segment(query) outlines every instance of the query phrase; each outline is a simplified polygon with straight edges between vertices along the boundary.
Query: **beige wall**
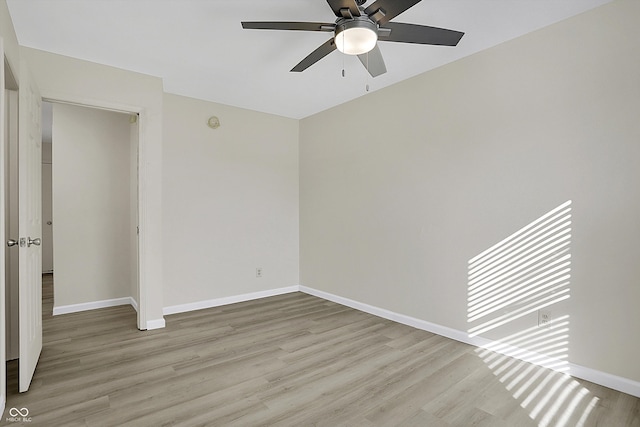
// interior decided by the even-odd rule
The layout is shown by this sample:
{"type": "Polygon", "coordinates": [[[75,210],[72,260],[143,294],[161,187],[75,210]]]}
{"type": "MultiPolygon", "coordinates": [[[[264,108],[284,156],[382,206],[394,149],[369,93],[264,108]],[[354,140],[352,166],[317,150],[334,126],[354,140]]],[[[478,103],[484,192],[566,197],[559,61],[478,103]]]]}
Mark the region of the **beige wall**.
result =
{"type": "MultiPolygon", "coordinates": [[[[460,331],[467,331],[468,260],[564,202],[572,199],[571,299],[551,307],[555,315],[570,315],[569,362],[640,381],[638,328],[640,324],[639,248],[640,224],[640,83],[640,26],[640,1],[618,1],[300,121],[301,284],[344,297],[460,331]],[[351,126],[356,115],[361,125],[351,126]]],[[[524,328],[535,327],[538,317],[533,313],[484,336],[496,340],[524,328]]]]}
{"type": "Polygon", "coordinates": [[[55,280],[54,295],[54,308],[64,306],[133,296],[130,271],[136,260],[130,237],[134,235],[135,225],[131,225],[131,212],[135,210],[130,194],[131,187],[130,166],[131,149],[129,116],[125,114],[62,104],[53,104],[53,211],[55,256],[54,261],[55,280]]]}
{"type": "Polygon", "coordinates": [[[6,2],[4,1],[0,1],[0,37],[2,37],[4,46],[5,56],[9,63],[16,79],[19,74],[19,47],[13,25],[6,2]]]}
{"type": "MultiPolygon", "coordinates": [[[[158,96],[159,79],[23,47],[20,52],[27,59],[45,98],[67,100],[93,105],[135,111],[142,105],[141,120],[141,152],[146,152],[147,163],[141,164],[140,186],[148,189],[141,202],[149,207],[141,216],[148,215],[146,252],[155,262],[146,264],[147,270],[140,273],[149,286],[146,292],[151,311],[158,313],[163,307],[290,286],[298,283],[298,121],[171,95],[158,96]],[[224,124],[216,132],[206,126],[206,119],[214,114],[219,116],[224,124]],[[168,150],[167,161],[157,164],[163,150],[168,150]],[[259,280],[255,276],[256,267],[262,268],[265,274],[259,280]],[[158,147],[154,137],[162,135],[162,146],[158,147]],[[161,197],[154,192],[160,191],[165,202],[155,207],[161,197]],[[158,133],[155,128],[160,119],[164,124],[158,133]],[[170,243],[164,247],[161,238],[168,238],[170,243]],[[168,167],[168,172],[161,172],[161,167],[168,167]],[[170,118],[161,119],[165,112],[170,118]]],[[[160,318],[156,313],[150,320],[160,318]]]]}
{"type": "Polygon", "coordinates": [[[164,264],[163,272],[165,284],[164,298],[166,307],[279,288],[298,284],[298,121],[179,96],[166,94],[164,98],[164,162],[163,166],[164,264]],[[220,118],[221,126],[217,129],[208,128],[207,119],[214,115],[220,118]],[[256,267],[263,268],[263,277],[256,278],[256,267]]]}

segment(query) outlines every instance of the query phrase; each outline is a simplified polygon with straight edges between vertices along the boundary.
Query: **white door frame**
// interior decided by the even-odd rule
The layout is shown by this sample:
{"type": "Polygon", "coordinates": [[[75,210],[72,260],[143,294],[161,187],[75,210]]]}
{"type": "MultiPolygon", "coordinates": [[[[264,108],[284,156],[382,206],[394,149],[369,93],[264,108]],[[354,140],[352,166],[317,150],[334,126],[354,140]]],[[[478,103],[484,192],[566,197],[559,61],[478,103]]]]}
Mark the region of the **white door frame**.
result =
{"type": "Polygon", "coordinates": [[[148,249],[145,244],[147,228],[145,222],[147,207],[146,187],[144,178],[146,170],[145,168],[148,139],[147,125],[148,121],[148,111],[142,107],[84,98],[75,96],[58,94],[52,97],[43,94],[43,101],[55,103],[70,104],[84,107],[93,108],[129,114],[133,113],[138,115],[138,200],[137,212],[139,229],[138,242],[138,279],[137,294],[133,296],[138,305],[137,310],[137,325],[139,330],[147,330],[147,295],[148,283],[145,272],[145,254],[148,249]]]}

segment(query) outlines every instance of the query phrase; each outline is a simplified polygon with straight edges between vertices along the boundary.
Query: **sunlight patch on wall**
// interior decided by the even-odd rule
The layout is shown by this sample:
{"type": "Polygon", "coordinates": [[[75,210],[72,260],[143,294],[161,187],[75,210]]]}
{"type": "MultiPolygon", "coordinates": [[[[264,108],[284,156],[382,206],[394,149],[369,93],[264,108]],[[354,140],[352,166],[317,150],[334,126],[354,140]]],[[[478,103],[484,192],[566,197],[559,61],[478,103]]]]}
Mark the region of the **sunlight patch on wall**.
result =
{"type": "Polygon", "coordinates": [[[471,259],[468,264],[468,300],[467,307],[468,335],[473,337],[490,332],[492,336],[501,336],[476,351],[492,372],[539,426],[584,425],[599,400],[567,374],[569,367],[570,318],[556,308],[552,317],[540,322],[540,309],[552,310],[555,304],[570,298],[571,248],[571,201],[567,201],[471,259]],[[525,315],[534,320],[532,326],[522,328],[526,321],[525,315]],[[516,323],[520,329],[513,333],[516,323]]]}
{"type": "Polygon", "coordinates": [[[469,335],[473,337],[494,329],[563,300],[569,298],[571,225],[571,201],[568,201],[518,231],[470,260],[468,267],[468,309],[469,335]]]}

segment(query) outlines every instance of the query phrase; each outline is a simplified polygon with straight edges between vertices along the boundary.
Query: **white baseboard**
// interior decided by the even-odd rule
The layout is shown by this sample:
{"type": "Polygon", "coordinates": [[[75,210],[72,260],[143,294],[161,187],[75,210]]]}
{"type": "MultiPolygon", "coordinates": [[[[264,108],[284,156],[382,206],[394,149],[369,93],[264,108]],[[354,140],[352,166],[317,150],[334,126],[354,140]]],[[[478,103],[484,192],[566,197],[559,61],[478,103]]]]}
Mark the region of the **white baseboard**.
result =
{"type": "Polygon", "coordinates": [[[163,315],[167,315],[180,313],[215,307],[273,296],[299,291],[299,286],[295,285],[292,286],[280,288],[237,295],[196,302],[165,307],[163,309],[163,315]]]}
{"type": "Polygon", "coordinates": [[[53,316],[97,309],[102,308],[124,305],[131,305],[135,308],[137,305],[131,296],[113,299],[68,305],[53,307],[53,316]]]}
{"type": "Polygon", "coordinates": [[[165,320],[166,319],[162,318],[160,319],[156,319],[147,321],[146,324],[146,330],[160,329],[165,327],[165,320]]]}
{"type": "Polygon", "coordinates": [[[640,398],[640,382],[635,381],[622,377],[596,370],[586,367],[570,363],[569,366],[569,375],[586,380],[591,382],[597,384],[640,398]]]}
{"type": "Polygon", "coordinates": [[[450,328],[426,321],[397,313],[384,309],[318,290],[300,285],[300,291],[321,298],[384,318],[390,320],[430,332],[459,341],[475,345],[479,344],[469,342],[468,334],[455,329],[450,328]]]}
{"type": "Polygon", "coordinates": [[[130,302],[135,311],[138,313],[138,304],[136,300],[132,297],[131,298],[130,296],[131,300],[130,302]]]}
{"type": "MultiPolygon", "coordinates": [[[[527,352],[513,346],[509,346],[481,337],[471,337],[465,332],[401,314],[315,289],[300,285],[299,291],[387,319],[478,347],[485,348],[500,347],[500,353],[553,369],[554,365],[552,360],[547,363],[540,363],[540,355],[532,352],[527,352]]],[[[635,396],[640,398],[640,382],[621,377],[575,364],[569,363],[564,366],[569,369],[561,371],[575,377],[579,378],[635,396]]]]}

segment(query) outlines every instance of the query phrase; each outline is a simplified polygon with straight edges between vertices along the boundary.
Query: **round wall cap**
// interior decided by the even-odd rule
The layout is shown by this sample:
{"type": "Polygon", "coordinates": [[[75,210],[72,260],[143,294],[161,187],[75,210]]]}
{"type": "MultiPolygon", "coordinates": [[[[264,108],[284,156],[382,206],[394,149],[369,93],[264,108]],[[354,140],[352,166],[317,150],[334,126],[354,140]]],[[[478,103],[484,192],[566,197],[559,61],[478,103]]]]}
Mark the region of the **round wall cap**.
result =
{"type": "Polygon", "coordinates": [[[212,116],[208,119],[207,124],[208,126],[213,129],[216,129],[220,127],[220,122],[217,116],[212,116]]]}

